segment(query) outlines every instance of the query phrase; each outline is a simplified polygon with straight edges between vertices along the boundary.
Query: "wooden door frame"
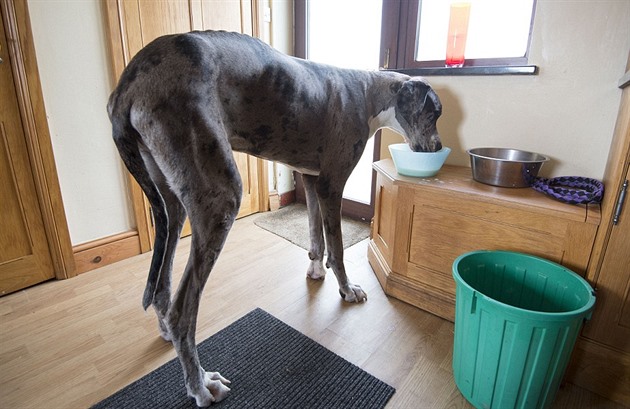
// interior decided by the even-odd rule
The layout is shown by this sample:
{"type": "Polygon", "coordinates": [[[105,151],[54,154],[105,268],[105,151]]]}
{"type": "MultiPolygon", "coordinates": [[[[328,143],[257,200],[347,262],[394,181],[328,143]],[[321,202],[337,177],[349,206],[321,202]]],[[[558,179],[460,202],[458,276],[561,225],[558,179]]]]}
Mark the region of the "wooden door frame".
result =
{"type": "Polygon", "coordinates": [[[5,25],[8,51],[14,80],[19,108],[25,135],[29,159],[31,163],[35,186],[51,256],[56,279],[66,279],[77,275],[70,236],[61,193],[44,103],[34,47],[27,2],[20,0],[0,0],[0,9],[5,25]]]}
{"type": "MultiPolygon", "coordinates": [[[[113,64],[112,76],[112,84],[116,84],[125,67],[131,59],[129,48],[125,41],[124,28],[120,23],[125,14],[123,0],[105,0],[102,4],[104,16],[106,20],[105,24],[109,34],[109,40],[108,45],[113,64]]],[[[150,203],[133,177],[127,171],[131,201],[136,222],[138,235],[140,242],[140,249],[142,253],[152,250],[153,246],[154,235],[150,203]]],[[[257,158],[255,168],[258,173],[259,209],[269,209],[268,169],[267,161],[257,158]]],[[[252,36],[259,37],[263,20],[263,14],[262,0],[251,0],[252,8],[252,36]]],[[[198,6],[198,0],[188,0],[191,10],[198,6]]],[[[191,27],[197,27],[200,23],[191,17],[191,27]]]]}
{"type": "MultiPolygon", "coordinates": [[[[603,179],[606,190],[601,206],[601,222],[597,232],[585,278],[597,289],[613,227],[613,219],[622,185],[630,167],[630,133],[628,129],[628,109],[630,105],[628,94],[630,90],[630,52],[627,61],[625,75],[619,80],[619,87],[622,91],[619,110],[603,179]]],[[[586,328],[579,337],[574,349],[571,362],[567,370],[566,379],[570,382],[612,400],[625,404],[630,400],[628,389],[619,386],[630,371],[630,354],[591,338],[591,331],[603,333],[606,329],[601,326],[596,329],[586,328]]],[[[597,316],[593,316],[594,323],[597,316]]]]}
{"type": "MultiPolygon", "coordinates": [[[[613,218],[623,177],[627,173],[630,163],[628,156],[630,153],[630,137],[622,132],[621,127],[624,125],[619,121],[627,108],[624,104],[624,97],[622,94],[618,115],[618,122],[616,123],[610,150],[604,173],[604,178],[603,182],[607,189],[601,205],[601,211],[602,223],[597,233],[587,273],[587,279],[596,284],[598,279],[605,254],[606,247],[613,228],[613,218]]],[[[624,89],[630,87],[630,53],[629,51],[626,67],[625,74],[619,81],[618,88],[624,91],[624,89]]]]}

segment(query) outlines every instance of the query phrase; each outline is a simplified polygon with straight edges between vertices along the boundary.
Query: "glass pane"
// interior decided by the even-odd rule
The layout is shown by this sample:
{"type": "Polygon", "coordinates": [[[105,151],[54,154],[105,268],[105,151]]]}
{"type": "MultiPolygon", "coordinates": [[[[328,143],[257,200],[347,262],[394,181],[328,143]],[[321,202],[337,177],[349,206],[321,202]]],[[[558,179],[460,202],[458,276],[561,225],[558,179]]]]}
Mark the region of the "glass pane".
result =
{"type": "MultiPolygon", "coordinates": [[[[527,50],[533,6],[533,0],[471,0],[470,17],[465,55],[467,59],[490,58],[501,58],[520,57],[524,56],[527,50]]],[[[418,21],[418,35],[416,43],[416,61],[445,60],[450,6],[451,2],[442,0],[421,0],[418,21]]]]}
{"type": "Polygon", "coordinates": [[[370,69],[377,69],[379,60],[380,34],[382,0],[309,0],[307,4],[308,32],[307,36],[308,40],[307,55],[309,60],[330,64],[345,68],[370,69]]]}
{"type": "MultiPolygon", "coordinates": [[[[309,60],[333,65],[344,68],[377,70],[379,61],[380,36],[382,0],[308,0],[307,5],[307,55],[309,60]]],[[[372,171],[371,167],[373,156],[373,137],[368,143],[362,156],[346,184],[343,197],[348,199],[366,204],[370,203],[372,171]]]]}

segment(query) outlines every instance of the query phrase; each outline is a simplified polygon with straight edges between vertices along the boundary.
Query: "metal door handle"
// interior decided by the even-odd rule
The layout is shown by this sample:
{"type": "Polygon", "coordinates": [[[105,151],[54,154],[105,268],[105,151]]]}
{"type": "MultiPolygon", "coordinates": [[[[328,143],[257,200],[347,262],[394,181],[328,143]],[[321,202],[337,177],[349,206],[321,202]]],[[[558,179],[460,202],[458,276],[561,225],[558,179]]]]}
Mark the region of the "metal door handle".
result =
{"type": "Polygon", "coordinates": [[[618,224],[623,207],[626,196],[627,191],[629,183],[627,179],[622,186],[621,189],[619,197],[613,218],[613,225],[617,225],[618,224]]]}

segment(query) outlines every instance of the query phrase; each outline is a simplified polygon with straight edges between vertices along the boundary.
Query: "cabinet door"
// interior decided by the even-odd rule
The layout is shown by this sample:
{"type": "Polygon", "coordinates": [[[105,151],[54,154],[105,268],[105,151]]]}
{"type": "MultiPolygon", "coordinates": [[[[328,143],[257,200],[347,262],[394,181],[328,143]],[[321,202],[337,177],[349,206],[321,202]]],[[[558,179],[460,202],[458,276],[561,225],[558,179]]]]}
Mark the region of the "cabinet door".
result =
{"type": "MultiPolygon", "coordinates": [[[[626,196],[626,202],[619,216],[618,223],[613,226],[603,260],[597,284],[597,302],[595,312],[587,327],[585,335],[602,343],[630,353],[630,207],[629,198],[626,196]]],[[[630,171],[626,170],[625,181],[630,181],[630,171]]]]}
{"type": "Polygon", "coordinates": [[[452,277],[451,264],[461,254],[476,250],[501,250],[523,252],[545,258],[561,264],[565,253],[565,239],[568,227],[567,222],[561,219],[509,207],[502,203],[492,203],[478,200],[460,193],[442,192],[427,192],[419,190],[415,195],[409,234],[410,239],[406,270],[400,269],[401,273],[412,279],[425,285],[434,287],[451,295],[455,296],[455,284],[452,277]]]}
{"type": "MultiPolygon", "coordinates": [[[[115,77],[119,78],[123,68],[138,51],[154,39],[162,35],[185,32],[193,30],[220,29],[239,32],[252,35],[253,29],[252,0],[202,0],[185,2],[180,0],[110,0],[106,3],[109,22],[109,33],[112,46],[115,77]]],[[[265,191],[261,186],[265,184],[262,160],[242,153],[233,152],[243,183],[243,194],[241,206],[237,217],[241,217],[261,211],[265,191]]],[[[138,228],[142,240],[143,232],[151,248],[153,235],[148,201],[143,196],[133,180],[132,195],[138,228]]],[[[190,227],[187,221],[182,235],[190,235],[190,227]]],[[[143,245],[143,251],[149,250],[143,245]]]]}

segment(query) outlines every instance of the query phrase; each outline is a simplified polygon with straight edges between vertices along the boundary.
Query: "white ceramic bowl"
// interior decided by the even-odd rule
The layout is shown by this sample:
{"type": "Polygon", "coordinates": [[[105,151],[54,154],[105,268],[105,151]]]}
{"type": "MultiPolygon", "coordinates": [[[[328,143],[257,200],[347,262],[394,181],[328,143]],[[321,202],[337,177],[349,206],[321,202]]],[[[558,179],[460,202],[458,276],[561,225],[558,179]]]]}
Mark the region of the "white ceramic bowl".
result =
{"type": "Polygon", "coordinates": [[[397,171],[401,175],[416,177],[430,177],[436,175],[443,165],[451,150],[450,148],[444,147],[440,150],[436,152],[415,152],[405,143],[393,144],[388,146],[397,171]]]}

